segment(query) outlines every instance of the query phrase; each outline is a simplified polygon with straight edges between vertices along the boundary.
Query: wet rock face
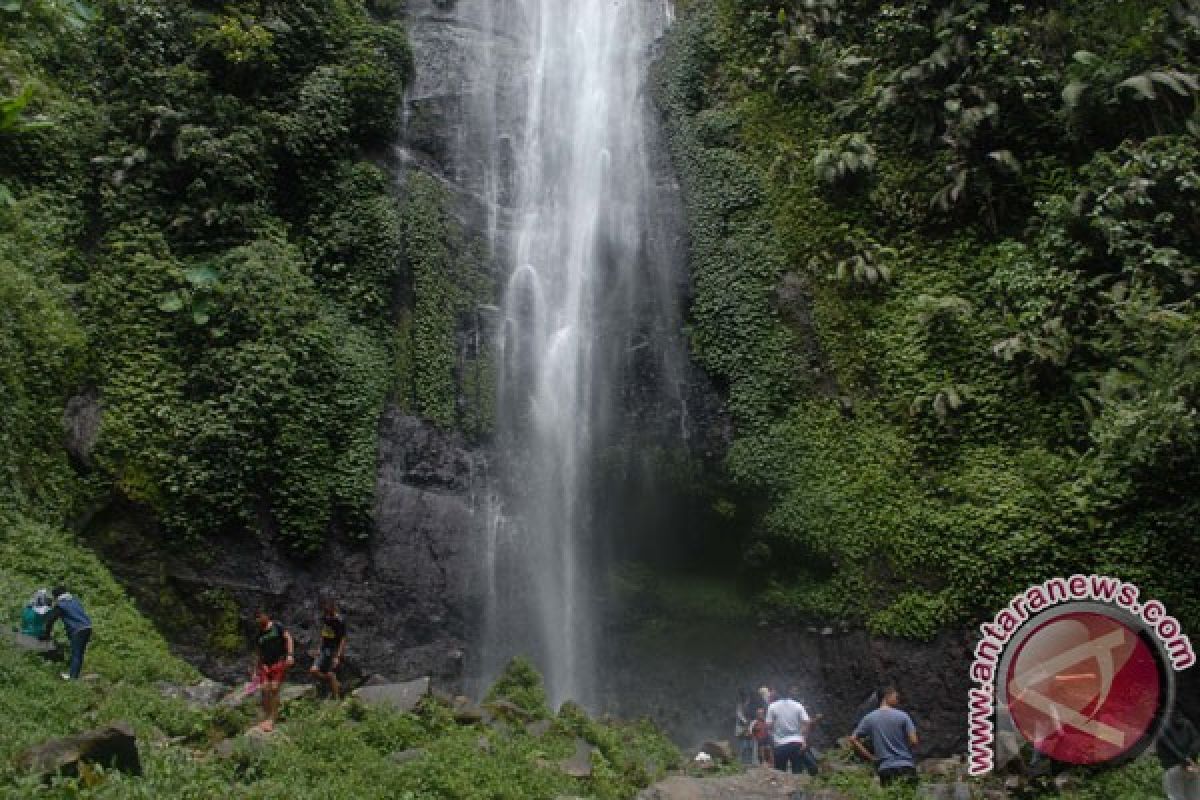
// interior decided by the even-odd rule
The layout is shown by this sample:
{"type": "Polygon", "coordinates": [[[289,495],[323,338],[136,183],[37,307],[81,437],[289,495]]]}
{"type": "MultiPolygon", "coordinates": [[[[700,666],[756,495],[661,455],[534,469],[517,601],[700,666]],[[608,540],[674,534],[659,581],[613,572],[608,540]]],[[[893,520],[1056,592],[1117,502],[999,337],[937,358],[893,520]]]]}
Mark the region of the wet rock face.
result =
{"type": "Polygon", "coordinates": [[[748,625],[726,629],[708,628],[705,635],[693,632],[677,635],[665,634],[660,642],[651,646],[642,639],[636,649],[621,636],[615,646],[626,651],[625,665],[611,672],[610,707],[623,716],[650,716],[677,741],[688,744],[733,736],[738,688],[754,691],[764,685],[780,691],[794,685],[810,715],[824,715],[814,729],[813,742],[820,750],[835,748],[837,739],[851,733],[872,692],[883,683],[894,682],[901,691],[901,706],[912,715],[922,741],[917,756],[957,754],[966,750],[966,711],[971,640],[967,633],[946,633],[930,643],[872,637],[861,631],[811,631],[793,626],[759,627],[748,625]]]}
{"type": "Polygon", "coordinates": [[[124,721],[116,721],[104,727],[69,736],[51,740],[30,748],[18,755],[17,762],[22,769],[40,774],[48,778],[56,774],[73,777],[79,775],[83,764],[98,765],[136,775],[142,774],[135,733],[131,725],[124,721]]]}
{"type": "Polygon", "coordinates": [[[89,390],[83,393],[70,397],[65,406],[62,422],[63,426],[65,447],[73,462],[78,466],[86,469],[92,467],[91,456],[99,434],[102,415],[102,408],[98,393],[94,390],[89,390]]]}
{"type": "MultiPolygon", "coordinates": [[[[128,527],[111,545],[108,562],[146,611],[162,625],[181,654],[207,674],[233,683],[244,679],[251,659],[252,610],[261,605],[293,633],[297,663],[290,678],[301,681],[319,645],[318,598],[322,591],[335,596],[347,623],[346,677],[377,673],[396,680],[431,675],[436,685],[457,689],[463,676],[467,638],[465,615],[469,569],[468,550],[474,523],[470,493],[480,458],[458,435],[441,432],[422,421],[389,408],[381,418],[374,533],[364,545],[335,538],[313,560],[297,562],[276,548],[267,533],[210,540],[202,557],[188,560],[164,551],[147,522],[140,532],[144,540],[133,547],[128,527]],[[182,603],[217,592],[233,601],[245,643],[240,653],[215,650],[198,609],[190,609],[197,621],[189,628],[171,627],[180,610],[161,600],[166,595],[182,603]]],[[[105,537],[93,538],[103,549],[105,537]]]]}

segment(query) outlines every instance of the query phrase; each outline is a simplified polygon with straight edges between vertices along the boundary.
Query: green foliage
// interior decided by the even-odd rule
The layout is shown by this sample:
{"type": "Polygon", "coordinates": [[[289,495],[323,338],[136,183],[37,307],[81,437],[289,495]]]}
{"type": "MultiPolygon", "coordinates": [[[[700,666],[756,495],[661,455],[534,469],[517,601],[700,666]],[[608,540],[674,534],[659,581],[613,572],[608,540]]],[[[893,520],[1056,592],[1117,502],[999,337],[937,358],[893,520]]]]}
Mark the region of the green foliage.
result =
{"type": "Polygon", "coordinates": [[[350,45],[344,77],[346,93],[352,108],[352,133],[355,139],[365,143],[384,144],[390,142],[399,130],[400,108],[405,87],[411,79],[413,68],[406,32],[399,23],[393,22],[386,25],[370,26],[350,45]]]}
{"type": "Polygon", "coordinates": [[[1085,779],[1080,787],[1072,791],[1068,791],[1065,796],[1074,800],[1137,800],[1148,797],[1153,797],[1162,791],[1162,770],[1154,757],[1144,757],[1115,769],[1100,769],[1085,774],[1085,779]]]}
{"type": "Polygon", "coordinates": [[[474,328],[478,305],[492,300],[492,289],[484,265],[480,241],[469,238],[453,215],[447,190],[428,174],[411,173],[406,184],[401,238],[412,312],[400,320],[398,346],[403,355],[397,364],[396,389],[399,402],[427,419],[447,428],[455,425],[480,434],[490,428],[491,392],[479,382],[489,372],[490,356],[480,349],[465,360],[460,352],[459,331],[474,328]],[[467,386],[471,407],[461,408],[458,401],[467,386]]]}
{"type": "Polygon", "coordinates": [[[353,320],[377,326],[385,320],[392,303],[396,280],[398,255],[401,247],[401,216],[396,201],[389,193],[388,178],[381,170],[367,163],[349,161],[340,167],[332,191],[317,200],[314,212],[308,221],[305,250],[317,285],[324,295],[334,298],[353,320]]]}
{"type": "Polygon", "coordinates": [[[160,514],[169,532],[182,537],[238,526],[254,527],[266,506],[283,541],[302,553],[319,548],[335,513],[352,533],[365,534],[372,493],[373,424],[384,397],[387,354],[322,299],[306,272],[300,252],[277,233],[266,232],[258,241],[232,250],[201,268],[185,269],[161,239],[110,238],[89,285],[86,307],[94,342],[102,345],[105,373],[114,377],[105,385],[106,415],[97,458],[129,499],[148,504],[160,514]],[[171,301],[186,295],[190,313],[180,318],[171,301]]]}
{"type": "Polygon", "coordinates": [[[513,703],[538,717],[544,717],[549,715],[547,699],[541,677],[531,662],[519,655],[511,660],[489,691],[485,702],[492,702],[503,699],[513,703]]]}
{"type": "Polygon", "coordinates": [[[872,172],[877,162],[877,156],[875,150],[864,135],[860,133],[842,134],[827,145],[818,149],[812,163],[813,171],[819,181],[833,188],[845,187],[853,181],[872,172]]]}
{"type": "Polygon", "coordinates": [[[45,198],[27,198],[0,217],[0,308],[5,309],[0,315],[0,510],[6,506],[60,512],[67,510],[72,480],[61,445],[63,408],[67,397],[84,375],[85,341],[80,325],[70,309],[68,292],[53,273],[63,254],[63,239],[70,225],[60,209],[44,205],[45,198]]]}
{"type": "Polygon", "coordinates": [[[765,617],[852,619],[877,632],[923,637],[999,606],[1015,591],[1053,574],[1097,570],[1141,582],[1192,625],[1200,624],[1194,581],[1196,500],[1183,489],[1197,477],[1196,271],[1200,240],[1195,225],[1200,169],[1189,124],[1193,96],[1195,13],[1161,3],[1101,23],[1084,4],[1057,11],[978,3],[866,5],[852,1],[772,4],[756,0],[693,2],[671,33],[658,89],[687,202],[694,294],[690,334],[698,360],[725,385],[738,431],[726,465],[746,501],[737,514],[746,572],[767,588],[760,597],[765,617]]]}
{"type": "Polygon", "coordinates": [[[413,68],[405,34],[398,22],[376,22],[357,2],[243,2],[187,12],[152,0],[104,0],[91,5],[29,0],[0,13],[0,64],[15,66],[14,83],[0,86],[0,182],[0,293],[18,293],[17,313],[0,318],[4,453],[0,498],[39,513],[64,514],[86,501],[62,454],[60,418],[67,395],[92,387],[105,410],[87,492],[100,496],[108,489],[150,510],[174,541],[263,527],[299,553],[313,553],[332,531],[367,536],[373,487],[375,424],[387,395],[391,343],[385,333],[397,309],[401,220],[390,180],[363,155],[395,134],[397,104],[413,68]]]}

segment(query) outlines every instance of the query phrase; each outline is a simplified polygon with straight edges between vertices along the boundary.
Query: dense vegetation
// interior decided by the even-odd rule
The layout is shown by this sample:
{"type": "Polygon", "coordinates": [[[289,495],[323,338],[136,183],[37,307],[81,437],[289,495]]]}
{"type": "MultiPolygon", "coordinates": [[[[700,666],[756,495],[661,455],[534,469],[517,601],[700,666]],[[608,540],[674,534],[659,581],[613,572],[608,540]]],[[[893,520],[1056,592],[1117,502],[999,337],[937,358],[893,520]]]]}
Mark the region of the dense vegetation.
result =
{"type": "Polygon", "coordinates": [[[376,421],[388,397],[441,424],[486,430],[486,413],[454,402],[479,370],[461,371],[455,357],[455,325],[469,288],[481,285],[479,256],[446,212],[446,194],[434,183],[401,200],[382,161],[397,131],[399,103],[412,68],[406,35],[388,3],[259,1],[180,4],[135,0],[11,0],[0,5],[0,355],[0,505],[53,521],[111,496],[146,508],[174,542],[212,533],[264,528],[297,553],[312,552],[334,531],[364,538],[373,491],[376,421]],[[61,445],[63,407],[72,394],[104,409],[97,439],[82,457],[86,480],[68,464],[61,445]],[[458,271],[437,276],[450,258],[458,271]]]}
{"type": "Polygon", "coordinates": [[[983,0],[895,3],[872,0],[690,0],[672,34],[657,82],[688,204],[695,296],[690,323],[695,355],[726,386],[738,433],[729,461],[748,571],[769,581],[765,597],[776,616],[861,619],[877,632],[922,636],[1003,604],[1015,591],[1050,575],[1095,570],[1137,582],[1194,628],[1200,625],[1196,486],[1200,484],[1200,315],[1195,294],[1200,243],[1200,116],[1200,9],[1153,0],[1084,0],[1047,6],[983,0]]]}

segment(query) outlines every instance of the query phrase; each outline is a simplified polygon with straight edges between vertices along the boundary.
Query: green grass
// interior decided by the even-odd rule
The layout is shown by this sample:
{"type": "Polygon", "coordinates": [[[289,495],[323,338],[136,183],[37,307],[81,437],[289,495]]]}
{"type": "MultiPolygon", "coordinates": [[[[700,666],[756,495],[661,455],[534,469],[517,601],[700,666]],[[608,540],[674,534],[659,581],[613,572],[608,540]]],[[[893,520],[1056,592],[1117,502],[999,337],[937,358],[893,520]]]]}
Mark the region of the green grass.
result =
{"type": "Polygon", "coordinates": [[[159,681],[185,683],[199,678],[197,672],[171,654],[164,639],[142,616],[96,556],[66,532],[11,516],[0,525],[0,587],[9,619],[15,623],[21,604],[36,588],[63,582],[79,596],[93,618],[95,630],[83,671],[97,675],[93,680],[67,683],[58,678],[62,666],[0,644],[0,717],[6,727],[0,741],[0,798],[130,798],[238,798],[248,800],[345,798],[391,800],[475,799],[520,800],[576,796],[613,800],[630,797],[677,762],[680,754],[650,723],[599,723],[569,705],[553,716],[546,708],[538,674],[518,661],[492,694],[518,701],[535,715],[552,719],[548,733],[534,738],[518,723],[493,727],[456,724],[449,709],[430,699],[414,715],[369,709],[352,700],[339,704],[302,700],[285,707],[277,732],[263,748],[239,739],[231,758],[218,758],[212,748],[217,741],[246,729],[253,722],[253,709],[196,711],[161,695],[159,681]],[[96,727],[118,719],[130,720],[137,732],[144,775],[137,777],[102,770],[45,784],[14,767],[14,757],[24,748],[49,738],[96,727]],[[573,753],[577,736],[594,745],[592,777],[578,780],[562,774],[555,764],[573,753]],[[390,759],[393,752],[418,747],[427,752],[420,760],[401,765],[390,759]]]}
{"type": "MultiPolygon", "coordinates": [[[[1114,768],[1104,768],[1078,772],[1069,787],[1060,793],[1049,788],[1031,797],[1054,797],[1063,800],[1150,800],[1161,796],[1162,771],[1153,755],[1142,757],[1130,763],[1114,768]]],[[[886,790],[879,787],[872,773],[865,766],[861,769],[841,772],[819,778],[816,785],[839,790],[855,800],[916,800],[921,797],[920,790],[903,787],[890,787],[886,790]]],[[[996,788],[1002,785],[1002,779],[991,776],[981,779],[970,779],[969,783],[978,788],[985,787],[996,788]]]]}

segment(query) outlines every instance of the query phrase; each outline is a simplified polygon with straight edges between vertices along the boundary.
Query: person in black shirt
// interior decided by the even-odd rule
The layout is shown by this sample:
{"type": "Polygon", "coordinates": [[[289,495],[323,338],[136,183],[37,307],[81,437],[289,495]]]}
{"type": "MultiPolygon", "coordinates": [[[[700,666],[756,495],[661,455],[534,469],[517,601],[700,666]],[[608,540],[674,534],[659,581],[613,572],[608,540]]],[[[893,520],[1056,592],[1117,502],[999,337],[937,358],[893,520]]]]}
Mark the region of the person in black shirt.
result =
{"type": "Polygon", "coordinates": [[[1179,711],[1175,709],[1157,741],[1157,753],[1164,771],[1163,786],[1169,800],[1200,800],[1200,734],[1190,720],[1179,711]]]}
{"type": "Polygon", "coordinates": [[[257,627],[255,676],[261,688],[263,709],[265,717],[260,726],[262,730],[268,732],[272,730],[278,714],[280,689],[287,669],[294,664],[294,645],[291,635],[281,623],[272,620],[265,610],[259,609],[254,613],[257,627]]]}
{"type": "Polygon", "coordinates": [[[346,628],[343,618],[338,612],[336,601],[330,597],[326,597],[321,600],[322,617],[320,628],[320,648],[316,660],[310,670],[310,674],[328,684],[334,699],[340,699],[340,685],[335,672],[341,665],[346,645],[346,628]]]}

